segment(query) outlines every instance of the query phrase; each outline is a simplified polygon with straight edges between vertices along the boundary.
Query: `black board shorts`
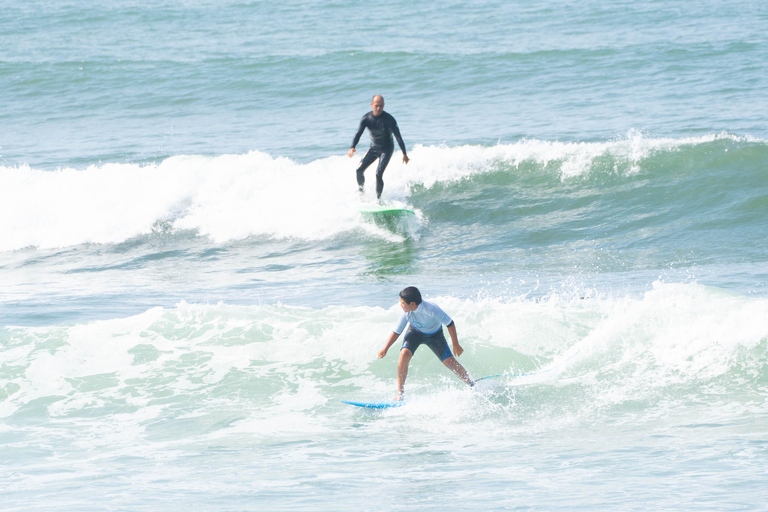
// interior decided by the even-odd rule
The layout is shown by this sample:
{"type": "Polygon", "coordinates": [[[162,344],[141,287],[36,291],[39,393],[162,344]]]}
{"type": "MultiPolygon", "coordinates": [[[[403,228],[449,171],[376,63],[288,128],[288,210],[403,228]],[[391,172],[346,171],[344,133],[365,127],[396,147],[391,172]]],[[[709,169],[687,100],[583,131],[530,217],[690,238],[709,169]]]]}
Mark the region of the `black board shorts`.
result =
{"type": "Polygon", "coordinates": [[[421,332],[409,325],[404,337],[404,340],[401,349],[408,348],[413,354],[419,346],[423,344],[427,345],[442,362],[453,356],[445,338],[442,327],[434,333],[430,334],[426,334],[421,332]]]}

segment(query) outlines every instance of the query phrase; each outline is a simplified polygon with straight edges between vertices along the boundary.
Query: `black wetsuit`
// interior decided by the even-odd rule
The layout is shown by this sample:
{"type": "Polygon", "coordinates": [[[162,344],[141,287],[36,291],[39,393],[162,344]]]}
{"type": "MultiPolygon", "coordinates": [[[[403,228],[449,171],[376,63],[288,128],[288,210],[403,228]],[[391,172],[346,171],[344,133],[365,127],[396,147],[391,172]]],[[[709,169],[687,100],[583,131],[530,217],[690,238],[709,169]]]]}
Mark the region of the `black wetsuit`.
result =
{"type": "Polygon", "coordinates": [[[374,116],[372,111],[362,117],[359,127],[350,148],[355,148],[364,130],[368,128],[371,138],[371,145],[357,169],[357,182],[362,192],[365,179],[364,172],[378,157],[379,161],[376,177],[377,181],[376,189],[379,199],[383,189],[383,174],[388,164],[394,150],[393,134],[397,140],[398,144],[404,155],[406,155],[406,149],[395,118],[386,112],[382,112],[379,116],[374,116]]]}

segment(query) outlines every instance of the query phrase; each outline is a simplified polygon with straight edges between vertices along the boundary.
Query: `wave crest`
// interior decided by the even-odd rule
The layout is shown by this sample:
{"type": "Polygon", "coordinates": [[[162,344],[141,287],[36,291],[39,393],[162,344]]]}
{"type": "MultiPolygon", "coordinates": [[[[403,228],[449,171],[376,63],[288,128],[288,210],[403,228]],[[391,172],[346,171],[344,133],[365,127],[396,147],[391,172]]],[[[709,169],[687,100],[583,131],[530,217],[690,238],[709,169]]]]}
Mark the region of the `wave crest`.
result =
{"type": "MultiPolygon", "coordinates": [[[[359,160],[340,156],[328,157],[305,164],[255,151],[243,155],[201,156],[175,156],[155,165],[121,164],[94,165],[82,170],[67,168],[49,172],[25,167],[0,167],[0,250],[8,251],[26,247],[53,248],[89,243],[116,243],[160,230],[190,230],[217,243],[254,236],[318,240],[356,229],[373,230],[360,219],[354,171],[359,160]]],[[[765,150],[765,142],[727,134],[675,139],[651,139],[633,131],[626,139],[606,142],[563,143],[554,141],[522,140],[516,143],[491,146],[414,146],[408,167],[393,157],[385,175],[384,201],[395,204],[408,204],[413,187],[433,188],[436,184],[451,183],[487,173],[519,171],[523,164],[542,174],[554,172],[560,181],[585,175],[605,165],[614,173],[629,175],[638,172],[645,160],[659,153],[672,155],[686,147],[708,147],[713,144],[737,145],[752,144],[765,150]]],[[[373,169],[368,171],[367,200],[373,199],[373,169]]]]}

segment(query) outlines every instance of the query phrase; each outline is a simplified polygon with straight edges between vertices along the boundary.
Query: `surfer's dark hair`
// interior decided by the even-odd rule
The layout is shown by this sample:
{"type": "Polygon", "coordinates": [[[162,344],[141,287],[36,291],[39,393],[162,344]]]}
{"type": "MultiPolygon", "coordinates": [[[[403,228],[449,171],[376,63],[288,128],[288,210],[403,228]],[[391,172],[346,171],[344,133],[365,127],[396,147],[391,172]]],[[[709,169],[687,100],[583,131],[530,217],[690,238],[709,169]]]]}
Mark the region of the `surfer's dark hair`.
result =
{"type": "Polygon", "coordinates": [[[419,290],[415,287],[411,286],[412,287],[407,287],[402,290],[399,295],[407,304],[414,303],[418,305],[422,303],[422,298],[419,290]]]}

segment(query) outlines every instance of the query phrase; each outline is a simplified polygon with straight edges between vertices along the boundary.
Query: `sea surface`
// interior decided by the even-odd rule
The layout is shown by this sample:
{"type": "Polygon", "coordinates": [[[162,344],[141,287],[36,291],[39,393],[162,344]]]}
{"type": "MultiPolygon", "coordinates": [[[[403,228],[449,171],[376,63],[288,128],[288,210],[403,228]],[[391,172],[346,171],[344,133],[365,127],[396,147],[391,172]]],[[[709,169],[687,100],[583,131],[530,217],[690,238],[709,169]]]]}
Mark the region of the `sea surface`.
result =
{"type": "Polygon", "coordinates": [[[222,0],[134,1],[9,0],[0,11],[0,507],[9,511],[649,511],[765,511],[768,492],[768,3],[755,1],[649,0],[375,2],[222,0]],[[399,316],[398,292],[413,285],[454,318],[464,353],[459,359],[474,378],[489,377],[470,390],[424,348],[412,358],[404,407],[376,411],[351,407],[340,400],[386,400],[394,396],[398,345],[383,359],[376,358],[399,316]],[[373,167],[360,198],[354,172],[369,143],[365,134],[353,159],[345,154],[373,94],[382,94],[402,133],[411,163],[397,150],[386,172],[382,203],[415,211],[413,218],[381,225],[361,216],[359,208],[375,202],[373,167]]]}

